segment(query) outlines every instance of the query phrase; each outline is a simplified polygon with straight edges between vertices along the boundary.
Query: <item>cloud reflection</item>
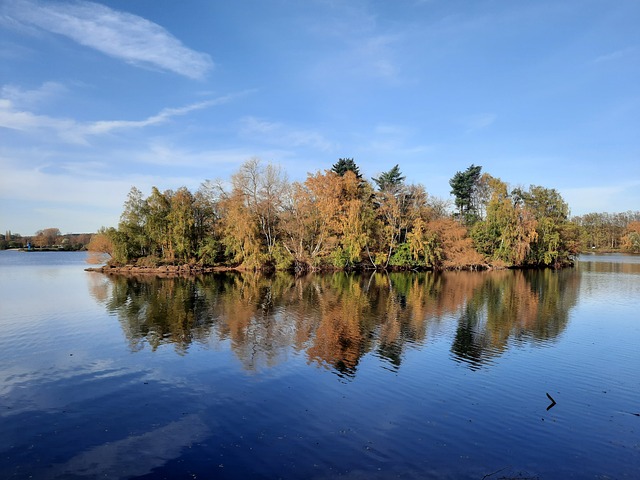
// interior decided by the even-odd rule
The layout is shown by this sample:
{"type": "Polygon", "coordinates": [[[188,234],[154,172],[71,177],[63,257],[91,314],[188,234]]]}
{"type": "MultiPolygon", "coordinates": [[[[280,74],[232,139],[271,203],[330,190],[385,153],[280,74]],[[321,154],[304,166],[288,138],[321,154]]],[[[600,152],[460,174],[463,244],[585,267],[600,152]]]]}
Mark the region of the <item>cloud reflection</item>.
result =
{"type": "Polygon", "coordinates": [[[209,428],[205,426],[197,414],[191,414],[168,424],[140,435],[135,435],[113,442],[109,442],[98,446],[81,453],[62,465],[57,466],[51,469],[52,478],[68,475],[76,477],[103,478],[129,478],[147,474],[171,460],[180,456],[183,448],[201,441],[209,434],[209,428]]]}

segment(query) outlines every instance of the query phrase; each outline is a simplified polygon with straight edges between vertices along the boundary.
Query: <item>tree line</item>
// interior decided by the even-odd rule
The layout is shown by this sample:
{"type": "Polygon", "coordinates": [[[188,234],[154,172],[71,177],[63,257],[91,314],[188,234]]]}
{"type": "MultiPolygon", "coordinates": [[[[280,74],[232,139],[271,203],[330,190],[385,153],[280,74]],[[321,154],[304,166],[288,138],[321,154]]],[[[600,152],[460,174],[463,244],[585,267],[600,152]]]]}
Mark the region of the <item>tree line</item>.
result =
{"type": "MultiPolygon", "coordinates": [[[[429,195],[421,184],[408,183],[397,165],[369,181],[363,177],[353,159],[343,157],[328,170],[309,173],[304,182],[289,182],[281,168],[254,158],[244,162],[228,181],[205,181],[194,193],[185,187],[162,192],[154,186],[147,198],[134,186],[129,193],[117,228],[102,228],[89,245],[90,250],[110,253],[114,265],[133,264],[155,266],[163,264],[194,263],[256,269],[270,269],[303,271],[329,269],[474,269],[492,267],[556,267],[570,264],[586,237],[580,223],[569,220],[569,206],[556,190],[538,186],[513,188],[474,165],[454,175],[449,181],[456,211],[451,212],[447,201],[429,195]]],[[[634,232],[625,228],[620,245],[633,244],[634,232]]]]}
{"type": "Polygon", "coordinates": [[[70,251],[85,250],[90,241],[94,235],[90,233],[75,233],[62,234],[58,228],[52,227],[39,230],[32,236],[24,236],[7,230],[4,235],[0,237],[0,250],[11,249],[22,249],[29,248],[36,249],[57,250],[70,251]]]}
{"type": "Polygon", "coordinates": [[[577,225],[580,233],[580,244],[583,250],[597,250],[614,251],[619,250],[636,253],[640,253],[640,211],[628,211],[620,213],[589,213],[585,215],[575,217],[571,220],[577,225]]]}

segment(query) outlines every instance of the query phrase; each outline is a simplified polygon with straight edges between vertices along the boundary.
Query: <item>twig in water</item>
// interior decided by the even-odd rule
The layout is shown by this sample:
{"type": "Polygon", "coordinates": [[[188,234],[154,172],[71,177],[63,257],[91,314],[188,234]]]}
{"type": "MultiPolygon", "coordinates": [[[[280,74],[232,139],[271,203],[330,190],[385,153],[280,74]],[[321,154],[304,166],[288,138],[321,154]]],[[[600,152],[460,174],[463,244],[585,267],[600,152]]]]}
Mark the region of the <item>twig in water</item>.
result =
{"type": "Polygon", "coordinates": [[[510,467],[508,466],[506,466],[494,472],[487,474],[482,477],[482,480],[484,480],[489,477],[501,472],[510,467]]]}
{"type": "Polygon", "coordinates": [[[546,395],[552,403],[548,406],[546,410],[548,411],[549,410],[556,405],[556,401],[553,398],[549,393],[546,393],[546,395]]]}

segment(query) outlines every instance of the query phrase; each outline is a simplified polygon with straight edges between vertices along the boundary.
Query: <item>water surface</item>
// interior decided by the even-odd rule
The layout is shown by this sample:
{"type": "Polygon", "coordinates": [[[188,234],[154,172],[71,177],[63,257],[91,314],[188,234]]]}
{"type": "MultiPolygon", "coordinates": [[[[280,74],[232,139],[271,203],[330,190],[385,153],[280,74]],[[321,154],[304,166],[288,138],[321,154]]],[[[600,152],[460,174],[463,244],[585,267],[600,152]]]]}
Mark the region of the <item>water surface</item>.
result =
{"type": "Polygon", "coordinates": [[[0,478],[335,478],[484,478],[556,478],[636,478],[640,467],[640,349],[640,257],[617,255],[581,257],[575,269],[559,271],[527,271],[313,275],[302,278],[279,274],[270,278],[243,274],[208,275],[194,279],[125,278],[85,272],[84,253],[0,252],[0,478]]]}

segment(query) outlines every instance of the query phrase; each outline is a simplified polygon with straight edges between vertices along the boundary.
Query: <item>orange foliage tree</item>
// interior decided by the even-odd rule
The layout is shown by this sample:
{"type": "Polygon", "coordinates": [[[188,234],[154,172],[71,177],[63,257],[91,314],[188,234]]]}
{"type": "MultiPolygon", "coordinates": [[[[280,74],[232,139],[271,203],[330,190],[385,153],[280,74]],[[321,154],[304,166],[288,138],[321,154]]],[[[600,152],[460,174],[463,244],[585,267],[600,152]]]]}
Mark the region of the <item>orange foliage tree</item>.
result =
{"type": "Polygon", "coordinates": [[[622,247],[626,250],[635,253],[640,253],[640,221],[633,221],[628,224],[626,232],[622,240],[622,247]]]}

